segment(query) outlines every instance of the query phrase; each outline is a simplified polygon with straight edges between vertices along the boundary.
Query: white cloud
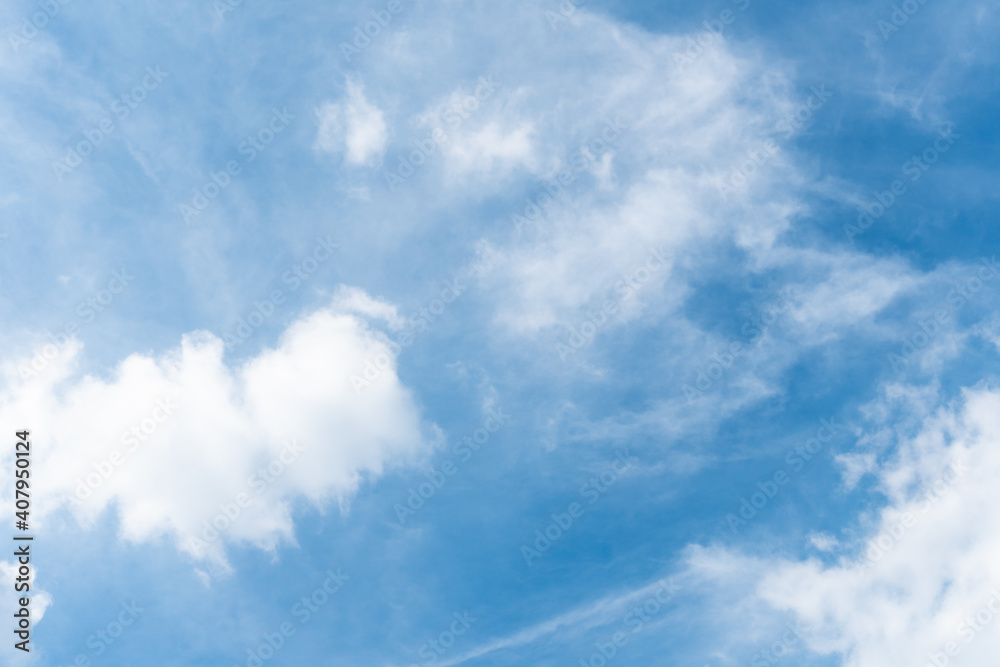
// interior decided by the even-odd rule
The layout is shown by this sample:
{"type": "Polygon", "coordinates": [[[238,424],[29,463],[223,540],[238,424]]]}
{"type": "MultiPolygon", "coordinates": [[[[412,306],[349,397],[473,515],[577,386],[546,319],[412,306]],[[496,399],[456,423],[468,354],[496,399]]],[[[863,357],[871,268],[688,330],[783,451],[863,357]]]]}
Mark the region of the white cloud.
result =
{"type": "Polygon", "coordinates": [[[996,480],[1000,475],[1000,391],[983,388],[966,391],[958,403],[926,416],[918,433],[902,442],[894,459],[877,473],[888,504],[872,518],[861,517],[867,536],[852,544],[837,545],[826,540],[822,546],[842,555],[831,565],[812,559],[801,561],[748,559],[731,552],[693,550],[692,568],[703,573],[740,571],[760,583],[746,604],[765,603],[773,610],[793,614],[807,629],[806,646],[817,654],[840,654],[846,667],[894,667],[898,665],[994,664],[1000,649],[1000,516],[995,510],[1000,501],[996,480]]]}
{"type": "Polygon", "coordinates": [[[810,334],[821,329],[826,332],[815,335],[815,341],[831,335],[835,329],[853,326],[860,322],[869,323],[874,315],[883,309],[899,296],[921,285],[918,275],[900,260],[884,260],[848,253],[804,250],[788,254],[786,262],[807,267],[810,271],[808,292],[801,295],[792,317],[810,334]]]}
{"type": "Polygon", "coordinates": [[[316,111],[319,125],[315,145],[317,149],[330,153],[344,152],[346,161],[351,164],[372,166],[378,163],[384,155],[388,140],[388,131],[383,112],[366,99],[363,85],[348,79],[347,86],[347,99],[340,103],[326,103],[316,111]]]}
{"type": "Polygon", "coordinates": [[[384,334],[372,330],[358,311],[391,318],[395,309],[352,289],[341,293],[333,305],[303,317],[287,328],[275,349],[267,349],[236,368],[225,364],[223,342],[207,332],[185,335],[179,348],[157,356],[133,353],[106,377],[78,376],[74,371],[82,349],[75,342],[36,376],[20,380],[16,364],[8,364],[0,402],[0,425],[8,431],[32,428],[37,520],[69,503],[82,523],[93,521],[104,509],[113,506],[120,517],[122,537],[137,542],[168,533],[190,556],[226,567],[224,542],[243,542],[267,549],[295,540],[290,505],[301,497],[321,507],[332,499],[345,505],[365,480],[379,476],[387,466],[406,464],[428,451],[436,430],[424,428],[409,391],[400,384],[384,334]],[[384,353],[393,363],[362,395],[356,394],[349,379],[364,359],[384,353]],[[205,524],[238,509],[239,513],[220,539],[206,539],[205,524]],[[240,493],[253,501],[239,509],[240,493]],[[70,502],[77,492],[86,500],[70,502]]]}
{"type": "MultiPolygon", "coordinates": [[[[723,44],[684,68],[677,67],[673,56],[687,47],[684,39],[625,28],[606,19],[582,13],[578,40],[586,40],[588,58],[570,66],[564,54],[581,49],[579,41],[566,39],[545,46],[557,53],[534,53],[530,56],[539,85],[502,88],[498,99],[480,112],[485,116],[476,141],[448,148],[454,157],[497,154],[489,148],[504,136],[498,131],[487,132],[494,113],[531,119],[531,149],[536,161],[527,160],[528,145],[506,139],[511,156],[515,155],[539,180],[509,212],[525,219],[510,224],[513,240],[493,239],[483,245],[478,267],[487,283],[495,286],[498,298],[497,320],[525,334],[566,321],[600,294],[601,298],[652,246],[694,257],[699,244],[734,241],[749,250],[762,251],[770,247],[798,207],[787,187],[791,167],[778,155],[755,175],[755,188],[724,202],[719,186],[746,158],[747,153],[770,138],[790,99],[782,72],[763,60],[737,57],[723,44]],[[561,173],[565,180],[553,197],[545,192],[544,182],[557,183],[561,173]]],[[[679,282],[669,271],[657,276],[656,283],[679,282]]],[[[503,74],[503,81],[517,80],[513,74],[503,74]]]]}
{"type": "Polygon", "coordinates": [[[813,532],[808,536],[809,544],[818,550],[823,552],[832,551],[839,543],[836,537],[826,533],[813,532]]]}
{"type": "Polygon", "coordinates": [[[506,129],[494,121],[476,130],[457,134],[444,144],[443,152],[447,159],[447,167],[454,172],[471,172],[496,176],[501,175],[520,165],[533,171],[536,164],[532,140],[533,127],[529,124],[523,123],[506,129]]]}

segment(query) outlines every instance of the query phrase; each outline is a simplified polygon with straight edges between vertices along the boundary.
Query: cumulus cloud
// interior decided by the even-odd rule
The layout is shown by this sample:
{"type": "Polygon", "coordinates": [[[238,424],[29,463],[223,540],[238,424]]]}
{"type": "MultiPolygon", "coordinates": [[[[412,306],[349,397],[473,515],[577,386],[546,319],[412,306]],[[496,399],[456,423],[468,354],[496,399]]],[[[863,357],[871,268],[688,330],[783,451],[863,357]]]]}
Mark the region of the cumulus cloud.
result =
{"type": "Polygon", "coordinates": [[[348,79],[346,99],[339,103],[327,102],[316,111],[319,126],[315,144],[316,148],[328,153],[343,153],[348,164],[372,166],[380,161],[385,152],[388,139],[388,128],[382,111],[367,100],[363,85],[348,79]]]}
{"type": "Polygon", "coordinates": [[[758,581],[756,588],[743,604],[760,605],[796,617],[806,629],[805,646],[816,654],[840,656],[847,667],[904,665],[991,664],[1000,650],[1000,568],[996,556],[1000,547],[1000,519],[995,510],[1000,500],[996,482],[1000,472],[1000,391],[983,387],[966,391],[957,403],[924,415],[916,432],[901,443],[894,457],[877,471],[879,487],[886,499],[882,510],[860,517],[865,536],[847,545],[824,539],[817,547],[834,553],[835,562],[754,559],[726,550],[693,550],[692,569],[708,575],[738,571],[758,581]]]}
{"type": "Polygon", "coordinates": [[[75,370],[83,350],[74,341],[42,371],[25,373],[25,364],[8,364],[0,397],[0,424],[9,431],[30,427],[34,441],[34,472],[38,519],[67,505],[83,523],[93,522],[108,506],[117,510],[122,538],[139,542],[166,533],[190,556],[226,568],[225,542],[246,543],[273,550],[280,541],[293,542],[292,503],[299,498],[320,506],[336,500],[343,508],[365,480],[377,478],[387,466],[404,464],[429,451],[437,429],[424,426],[410,393],[399,381],[387,337],[371,327],[365,314],[393,318],[395,309],[356,290],[344,290],[328,306],[291,323],[274,349],[267,349],[236,367],[225,362],[223,341],[208,332],[186,334],[178,347],[160,355],[132,354],[105,377],[80,376],[75,370]],[[383,354],[393,362],[362,395],[355,392],[350,380],[361,360],[383,354]]]}

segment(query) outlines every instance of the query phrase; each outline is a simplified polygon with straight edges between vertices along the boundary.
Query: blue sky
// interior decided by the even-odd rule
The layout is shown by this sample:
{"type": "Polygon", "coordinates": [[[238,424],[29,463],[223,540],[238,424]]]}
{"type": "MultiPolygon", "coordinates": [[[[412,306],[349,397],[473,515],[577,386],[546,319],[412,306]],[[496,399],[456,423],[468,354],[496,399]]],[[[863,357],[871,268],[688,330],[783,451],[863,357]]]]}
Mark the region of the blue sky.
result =
{"type": "MultiPolygon", "coordinates": [[[[0,7],[0,124],[0,424],[7,434],[27,426],[34,436],[36,627],[30,656],[2,645],[4,665],[71,665],[698,665],[992,665],[1000,645],[990,604],[1000,609],[995,476],[1000,473],[998,195],[998,4],[994,2],[545,2],[141,3],[15,0],[0,7]]],[[[0,562],[4,606],[14,604],[8,560],[0,562]]],[[[13,477],[3,477],[0,495],[12,507],[13,477]]]]}

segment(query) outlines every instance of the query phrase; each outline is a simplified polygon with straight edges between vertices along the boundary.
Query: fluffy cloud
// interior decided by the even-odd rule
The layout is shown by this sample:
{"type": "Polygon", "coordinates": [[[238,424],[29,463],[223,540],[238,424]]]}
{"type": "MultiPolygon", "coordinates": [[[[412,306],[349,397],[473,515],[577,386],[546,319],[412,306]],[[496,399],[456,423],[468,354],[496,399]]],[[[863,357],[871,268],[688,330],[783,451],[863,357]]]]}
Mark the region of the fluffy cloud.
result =
{"type": "Polygon", "coordinates": [[[894,461],[880,472],[879,480],[889,504],[880,511],[858,560],[848,559],[830,568],[817,562],[783,563],[762,581],[759,594],[774,607],[791,611],[813,628],[810,646],[820,653],[842,652],[846,665],[935,664],[943,665],[961,655],[961,664],[988,664],[1000,651],[1000,635],[992,625],[1000,622],[1000,572],[996,557],[1000,544],[1000,519],[994,509],[1000,501],[995,481],[1000,472],[1000,393],[985,388],[966,392],[962,404],[930,415],[917,435],[904,443],[894,461]]]}
{"type": "Polygon", "coordinates": [[[22,379],[16,363],[8,365],[0,403],[0,422],[7,431],[32,428],[36,509],[40,519],[67,504],[82,522],[93,521],[108,506],[117,508],[123,538],[139,542],[161,534],[172,535],[182,551],[225,567],[225,542],[243,542],[272,550],[279,541],[294,541],[291,504],[298,497],[320,505],[334,499],[344,505],[364,480],[379,476],[386,467],[411,461],[427,451],[435,432],[425,429],[410,394],[395,375],[394,358],[385,336],[372,328],[366,315],[395,321],[395,309],[356,290],[344,290],[330,306],[299,319],[286,330],[276,346],[234,368],[225,362],[223,341],[205,331],[185,335],[179,347],[161,355],[132,354],[106,377],[80,376],[74,372],[82,347],[73,341],[42,371],[22,379]],[[394,362],[359,396],[349,380],[366,359],[383,354],[394,362]]]}
{"type": "MultiPolygon", "coordinates": [[[[756,588],[742,604],[754,606],[764,619],[767,608],[793,614],[808,631],[803,635],[806,648],[821,655],[839,655],[847,667],[911,665],[992,664],[1000,648],[1000,568],[996,556],[1000,547],[1000,519],[995,510],[1000,500],[996,482],[1000,472],[1000,391],[986,387],[967,391],[955,405],[924,414],[913,434],[904,439],[891,459],[875,473],[887,504],[873,514],[860,517],[865,537],[844,545],[828,539],[816,546],[835,554],[836,562],[751,559],[726,551],[696,549],[692,553],[693,570],[718,580],[735,571],[758,581],[756,588]]],[[[906,430],[897,410],[886,408],[887,429],[906,430]]],[[[926,410],[923,404],[910,407],[926,410]]]]}

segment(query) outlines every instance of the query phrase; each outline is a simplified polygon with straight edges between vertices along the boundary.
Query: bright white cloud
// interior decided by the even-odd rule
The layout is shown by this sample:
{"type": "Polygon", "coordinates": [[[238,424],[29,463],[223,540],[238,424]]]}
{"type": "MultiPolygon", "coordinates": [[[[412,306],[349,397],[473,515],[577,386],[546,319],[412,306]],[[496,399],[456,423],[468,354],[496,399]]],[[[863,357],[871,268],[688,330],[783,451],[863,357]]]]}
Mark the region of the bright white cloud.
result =
{"type": "Polygon", "coordinates": [[[10,432],[30,426],[34,443],[34,475],[39,519],[68,503],[81,521],[90,522],[111,505],[120,516],[122,537],[139,542],[164,533],[173,537],[182,551],[225,567],[224,542],[243,542],[272,550],[279,541],[294,541],[290,504],[299,497],[321,506],[334,499],[344,506],[364,481],[379,476],[387,466],[406,464],[427,451],[435,429],[425,430],[410,394],[395,375],[394,357],[384,336],[370,327],[358,311],[392,317],[394,308],[349,289],[338,296],[333,305],[303,317],[288,327],[275,349],[267,349],[236,368],[225,363],[223,341],[203,331],[184,336],[180,347],[160,355],[132,354],[106,377],[78,376],[74,371],[82,349],[74,342],[37,375],[20,379],[16,364],[8,365],[0,402],[0,424],[10,432]],[[394,362],[361,396],[355,392],[350,380],[361,360],[383,354],[394,362]],[[230,524],[217,539],[205,525],[230,524]]]}
{"type": "MultiPolygon", "coordinates": [[[[693,570],[705,574],[738,572],[760,583],[745,604],[765,603],[773,610],[793,614],[807,629],[805,645],[817,654],[840,654],[846,667],[913,665],[992,665],[1000,651],[1000,563],[995,556],[1000,550],[1000,517],[995,510],[1000,500],[996,479],[1000,476],[1000,391],[980,387],[966,392],[957,404],[926,415],[919,430],[901,444],[895,457],[876,474],[888,504],[872,516],[860,517],[867,535],[859,542],[840,545],[828,539],[815,546],[842,555],[832,566],[815,559],[800,561],[754,559],[719,550],[692,550],[693,570]]],[[[890,422],[898,426],[898,414],[890,422]]]]}

